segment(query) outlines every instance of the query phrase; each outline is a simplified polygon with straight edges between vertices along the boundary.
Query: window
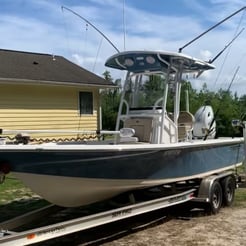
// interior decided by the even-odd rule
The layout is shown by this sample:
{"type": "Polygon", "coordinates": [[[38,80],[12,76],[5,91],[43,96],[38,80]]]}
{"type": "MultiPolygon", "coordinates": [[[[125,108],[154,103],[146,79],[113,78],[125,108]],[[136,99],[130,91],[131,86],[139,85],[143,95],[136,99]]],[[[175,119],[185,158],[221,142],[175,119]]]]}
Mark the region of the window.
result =
{"type": "Polygon", "coordinates": [[[79,100],[80,114],[93,114],[93,96],[92,92],[80,92],[79,95],[79,100]]]}

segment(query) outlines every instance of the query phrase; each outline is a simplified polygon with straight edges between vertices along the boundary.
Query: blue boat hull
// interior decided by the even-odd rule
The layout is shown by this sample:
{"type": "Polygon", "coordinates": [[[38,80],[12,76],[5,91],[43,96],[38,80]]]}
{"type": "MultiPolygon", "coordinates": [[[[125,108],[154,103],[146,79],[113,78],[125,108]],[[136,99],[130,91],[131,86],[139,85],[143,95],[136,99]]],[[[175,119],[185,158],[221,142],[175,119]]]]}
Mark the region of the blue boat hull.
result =
{"type": "Polygon", "coordinates": [[[55,150],[22,152],[2,153],[0,155],[1,160],[7,160],[10,164],[11,171],[37,174],[61,176],[88,178],[119,179],[154,179],[173,178],[193,175],[230,166],[243,160],[243,144],[234,144],[234,145],[211,147],[203,147],[181,149],[163,150],[143,150],[119,151],[115,150],[111,151],[85,151],[81,150],[73,151],[59,151],[55,150]]]}
{"type": "Polygon", "coordinates": [[[0,153],[0,162],[8,162],[10,166],[10,170],[30,188],[50,202],[63,206],[78,206],[91,203],[111,197],[127,190],[143,188],[150,186],[165,184],[166,183],[203,177],[210,174],[234,168],[244,160],[244,147],[243,143],[228,143],[223,145],[194,145],[187,148],[144,148],[127,150],[114,148],[115,149],[102,150],[94,148],[88,149],[65,149],[61,150],[57,149],[48,149],[23,151],[17,150],[5,150],[0,153]]]}

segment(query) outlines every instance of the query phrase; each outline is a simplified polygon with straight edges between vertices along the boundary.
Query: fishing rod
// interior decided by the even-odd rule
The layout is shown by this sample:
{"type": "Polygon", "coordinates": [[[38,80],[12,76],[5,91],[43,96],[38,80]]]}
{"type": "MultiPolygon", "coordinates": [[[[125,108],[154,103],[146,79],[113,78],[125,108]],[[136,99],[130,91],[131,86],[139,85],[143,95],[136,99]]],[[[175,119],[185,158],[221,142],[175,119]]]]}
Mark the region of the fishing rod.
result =
{"type": "Polygon", "coordinates": [[[119,49],[112,43],[108,37],[104,34],[94,25],[85,18],[80,15],[74,11],[64,6],[61,6],[62,12],[64,9],[72,13],[78,17],[83,20],[92,27],[106,39],[115,50],[119,53],[120,53],[119,49]]]}
{"type": "Polygon", "coordinates": [[[246,28],[242,28],[240,32],[225,46],[214,58],[209,60],[208,63],[210,63],[210,64],[214,62],[220,55],[222,55],[223,52],[235,41],[244,30],[246,28]]]}
{"type": "MultiPolygon", "coordinates": [[[[206,135],[205,135],[203,140],[205,141],[209,135],[214,129],[212,127],[219,112],[222,102],[221,100],[220,103],[220,104],[214,115],[214,116],[210,124],[209,123],[209,127],[207,131],[206,135]]],[[[226,91],[227,94],[229,92],[232,85],[238,72],[240,68],[240,66],[238,66],[229,85],[226,91]]]]}
{"type": "Polygon", "coordinates": [[[235,15],[242,11],[246,9],[246,6],[245,6],[240,9],[236,11],[216,24],[215,25],[211,27],[207,30],[199,35],[183,46],[184,47],[179,48],[179,53],[182,53],[182,50],[198,39],[202,37],[204,35],[210,31],[223,23],[235,15]]]}
{"type": "MultiPolygon", "coordinates": [[[[224,52],[241,34],[244,30],[246,28],[242,28],[240,32],[224,47],[214,58],[209,60],[208,63],[211,64],[220,56],[224,53],[224,52]]],[[[196,79],[197,78],[205,71],[201,71],[196,75],[196,79]]]]}

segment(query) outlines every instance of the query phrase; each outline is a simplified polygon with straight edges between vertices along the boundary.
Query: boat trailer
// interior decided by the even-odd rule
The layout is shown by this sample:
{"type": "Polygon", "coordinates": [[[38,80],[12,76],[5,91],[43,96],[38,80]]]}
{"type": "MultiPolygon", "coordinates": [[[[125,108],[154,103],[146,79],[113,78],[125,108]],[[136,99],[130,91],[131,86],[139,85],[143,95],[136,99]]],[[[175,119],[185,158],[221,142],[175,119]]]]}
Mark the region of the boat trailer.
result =
{"type": "MultiPolygon", "coordinates": [[[[98,213],[91,215],[66,221],[21,232],[15,232],[10,230],[11,227],[15,227],[15,224],[20,225],[19,220],[25,221],[25,216],[20,216],[20,218],[15,218],[12,220],[0,223],[0,228],[7,227],[9,228],[0,230],[0,245],[3,246],[28,245],[59,237],[98,226],[117,221],[156,210],[180,204],[191,200],[194,196],[194,189],[190,189],[190,190],[173,195],[148,201],[143,202],[103,212],[98,213]]],[[[37,216],[33,213],[28,217],[26,219],[30,218],[30,216],[37,216]]],[[[38,212],[41,213],[40,209],[38,212]]]]}
{"type": "Polygon", "coordinates": [[[170,194],[162,192],[162,195],[157,198],[152,197],[139,202],[135,198],[133,193],[128,194],[129,196],[130,205],[126,205],[116,208],[73,219],[65,220],[65,221],[19,232],[13,230],[23,225],[30,223],[37,218],[46,218],[48,213],[53,210],[55,212],[66,208],[62,208],[54,205],[50,205],[34,211],[0,223],[0,245],[3,246],[28,245],[52,239],[88,229],[129,218],[135,216],[188,202],[195,204],[205,204],[209,211],[214,214],[218,212],[224,201],[224,205],[230,206],[234,199],[234,194],[236,187],[236,177],[233,171],[229,171],[209,176],[199,181],[182,182],[171,185],[170,190],[175,189],[174,193],[170,194]]]}

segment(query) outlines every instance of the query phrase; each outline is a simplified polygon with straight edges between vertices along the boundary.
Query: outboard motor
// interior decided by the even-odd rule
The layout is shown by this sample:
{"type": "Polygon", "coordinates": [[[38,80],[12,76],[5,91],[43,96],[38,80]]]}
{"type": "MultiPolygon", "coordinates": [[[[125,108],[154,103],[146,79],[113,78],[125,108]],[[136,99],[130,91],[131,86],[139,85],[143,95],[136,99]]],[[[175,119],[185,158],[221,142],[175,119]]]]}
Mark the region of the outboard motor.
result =
{"type": "Polygon", "coordinates": [[[197,112],[195,114],[195,120],[193,128],[193,136],[196,138],[202,138],[206,137],[206,139],[209,138],[214,138],[216,134],[216,123],[214,119],[214,113],[212,107],[207,105],[199,108],[197,112]]]}

